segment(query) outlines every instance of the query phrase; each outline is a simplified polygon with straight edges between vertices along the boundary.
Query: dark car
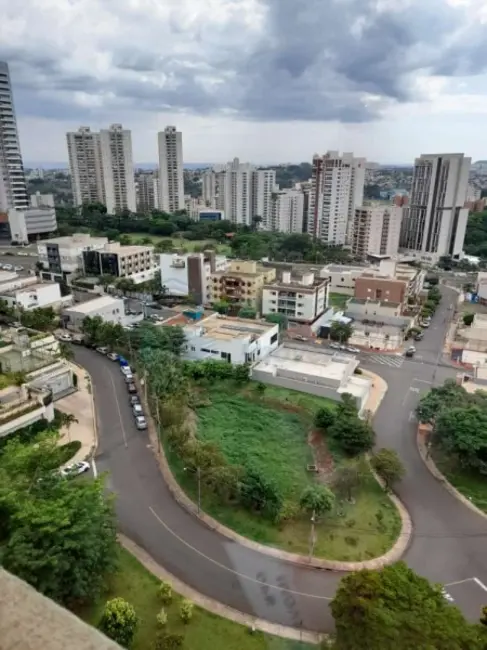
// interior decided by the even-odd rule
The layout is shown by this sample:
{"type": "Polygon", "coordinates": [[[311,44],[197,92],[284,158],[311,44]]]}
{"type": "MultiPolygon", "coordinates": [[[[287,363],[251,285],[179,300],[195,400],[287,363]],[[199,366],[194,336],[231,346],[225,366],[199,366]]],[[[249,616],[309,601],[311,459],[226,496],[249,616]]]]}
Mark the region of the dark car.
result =
{"type": "Polygon", "coordinates": [[[423,339],[424,335],[423,333],[419,333],[415,335],[414,338],[415,341],[421,341],[423,339]]]}
{"type": "Polygon", "coordinates": [[[416,349],[414,346],[410,346],[406,351],[405,354],[406,357],[413,357],[416,351],[416,349]]]}
{"type": "Polygon", "coordinates": [[[131,396],[130,394],[129,400],[130,406],[134,406],[135,404],[139,404],[140,402],[139,396],[136,394],[132,394],[131,396]]]}
{"type": "Polygon", "coordinates": [[[135,394],[137,393],[137,389],[134,383],[128,383],[127,385],[127,389],[130,394],[135,394]]]}

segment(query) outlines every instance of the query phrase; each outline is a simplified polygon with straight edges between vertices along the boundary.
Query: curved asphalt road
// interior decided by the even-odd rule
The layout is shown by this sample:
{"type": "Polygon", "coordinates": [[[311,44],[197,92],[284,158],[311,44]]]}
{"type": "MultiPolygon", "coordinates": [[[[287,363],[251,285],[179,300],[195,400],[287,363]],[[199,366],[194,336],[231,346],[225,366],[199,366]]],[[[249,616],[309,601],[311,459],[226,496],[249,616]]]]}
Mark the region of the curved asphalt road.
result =
{"type": "MultiPolygon", "coordinates": [[[[90,372],[93,379],[100,440],[96,461],[100,471],[109,470],[108,486],[117,494],[116,506],[120,529],[173,574],[202,593],[250,615],[277,623],[315,631],[329,631],[333,625],[328,605],[343,574],[295,566],[253,551],[223,537],[189,514],[174,501],[162,478],[149,445],[146,433],[135,430],[123,379],[117,365],[89,350],[76,348],[76,360],[90,372]]],[[[363,365],[381,374],[390,386],[374,421],[379,445],[397,449],[408,472],[398,492],[413,518],[415,537],[404,559],[410,566],[429,579],[446,584],[448,593],[470,618],[477,619],[481,607],[487,600],[487,522],[454,499],[428,472],[420,458],[415,445],[415,424],[409,418],[421,394],[432,385],[426,382],[442,383],[446,378],[455,376],[455,370],[444,366],[437,367],[448,322],[448,307],[457,294],[443,288],[444,298],[423,341],[417,345],[417,359],[405,362],[401,368],[379,367],[364,360],[363,365]]]]}

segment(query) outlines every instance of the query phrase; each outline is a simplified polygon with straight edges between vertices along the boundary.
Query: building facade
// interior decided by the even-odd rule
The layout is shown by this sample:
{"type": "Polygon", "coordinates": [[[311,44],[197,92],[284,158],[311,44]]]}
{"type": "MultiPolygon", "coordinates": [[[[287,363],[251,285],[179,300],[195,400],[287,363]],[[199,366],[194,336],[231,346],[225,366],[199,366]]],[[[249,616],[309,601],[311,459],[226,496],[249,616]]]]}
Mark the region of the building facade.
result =
{"type": "Polygon", "coordinates": [[[225,219],[225,215],[223,210],[214,209],[206,208],[200,208],[198,214],[198,221],[208,222],[209,221],[220,221],[225,219]]]}
{"type": "Polygon", "coordinates": [[[83,303],[76,304],[69,308],[63,310],[63,318],[66,324],[70,329],[81,330],[83,321],[87,317],[101,317],[104,322],[118,323],[124,325],[126,319],[125,312],[125,304],[122,298],[117,298],[110,296],[102,296],[83,303]]]}
{"type": "Polygon", "coordinates": [[[156,273],[159,273],[159,268],[154,262],[154,250],[152,246],[122,246],[118,243],[104,245],[103,250],[84,250],[82,254],[83,260],[83,270],[85,275],[97,277],[108,275],[118,278],[131,278],[137,285],[152,279],[156,273]]]}
{"type": "Polygon", "coordinates": [[[131,131],[123,128],[121,124],[112,124],[108,129],[100,130],[100,142],[103,171],[105,202],[108,214],[113,214],[128,210],[132,212],[136,212],[136,198],[132,150],[131,131]]]}
{"type": "Polygon", "coordinates": [[[328,304],[328,280],[315,277],[313,273],[308,273],[297,279],[293,279],[290,271],[284,271],[279,281],[264,285],[262,293],[262,315],[277,313],[285,315],[289,320],[304,323],[311,323],[324,313],[328,304]]]}
{"type": "Polygon", "coordinates": [[[223,271],[212,273],[210,280],[208,293],[210,303],[225,301],[229,303],[249,306],[257,311],[261,310],[263,286],[275,280],[276,272],[275,268],[264,267],[253,261],[231,260],[229,268],[223,271]]]}
{"type": "Polygon", "coordinates": [[[443,256],[450,256],[454,259],[461,259],[469,209],[464,207],[467,190],[471,159],[465,158],[463,154],[424,154],[415,160],[412,185],[409,204],[404,210],[400,241],[401,250],[425,262],[435,263],[443,256]]]}
{"type": "Polygon", "coordinates": [[[201,177],[202,189],[202,198],[204,203],[206,207],[212,208],[216,207],[217,187],[216,179],[216,175],[213,169],[208,169],[203,172],[201,177]]]}
{"type": "Polygon", "coordinates": [[[303,233],[303,225],[305,196],[303,192],[299,190],[288,189],[280,190],[276,188],[272,194],[270,217],[263,227],[267,230],[276,231],[286,233],[303,233]]]}
{"type": "Polygon", "coordinates": [[[55,208],[27,208],[22,210],[18,209],[10,209],[8,212],[8,221],[12,243],[13,242],[20,244],[26,244],[30,241],[37,238],[38,235],[53,233],[57,230],[57,222],[55,208]]]}
{"type": "Polygon", "coordinates": [[[167,126],[163,132],[159,132],[158,137],[159,165],[159,205],[161,210],[171,213],[184,209],[184,192],[183,159],[182,132],[176,130],[176,126],[167,126]]]}
{"type": "Polygon", "coordinates": [[[379,301],[383,303],[393,303],[405,306],[408,297],[407,282],[389,277],[375,275],[367,273],[364,273],[355,280],[355,287],[354,298],[360,300],[368,300],[379,301]]]}
{"type": "Polygon", "coordinates": [[[224,271],[230,265],[225,256],[217,256],[214,251],[206,251],[205,253],[185,254],[178,254],[166,253],[159,256],[160,262],[161,284],[166,287],[168,294],[172,296],[193,296],[196,304],[207,304],[210,300],[209,289],[211,274],[224,271]]]}
{"type": "Polygon", "coordinates": [[[105,191],[101,153],[100,138],[99,133],[92,132],[89,127],[81,126],[77,132],[70,132],[66,134],[71,181],[74,205],[79,206],[99,202],[106,206],[105,191]]]}
{"type": "Polygon", "coordinates": [[[403,209],[394,205],[379,205],[375,206],[362,206],[355,209],[352,232],[351,251],[354,256],[364,259],[369,255],[397,255],[400,237],[403,209]]]}
{"type": "Polygon", "coordinates": [[[54,196],[51,194],[41,194],[39,191],[34,194],[30,195],[30,206],[34,208],[44,208],[49,207],[54,208],[55,204],[54,200],[54,196]]]}
{"type": "Polygon", "coordinates": [[[308,233],[327,244],[334,245],[342,245],[349,242],[351,238],[355,209],[363,204],[363,196],[366,162],[364,158],[355,158],[352,153],[345,153],[341,155],[336,151],[328,151],[324,156],[314,155],[313,160],[313,166],[307,223],[308,233]]]}
{"type": "Polygon", "coordinates": [[[255,167],[249,163],[241,163],[236,157],[233,161],[221,166],[215,167],[215,180],[217,189],[216,208],[224,211],[226,219],[236,224],[251,225],[253,213],[253,183],[255,167]]]}
{"type": "Polygon", "coordinates": [[[136,201],[137,211],[145,214],[149,214],[154,210],[159,209],[159,181],[157,173],[143,171],[136,174],[135,179],[136,201]]]}
{"type": "Polygon", "coordinates": [[[47,307],[59,308],[62,304],[62,298],[59,283],[47,283],[37,283],[24,287],[16,289],[0,295],[0,299],[4,300],[10,307],[19,307],[28,311],[38,308],[47,307]]]}
{"type": "Polygon", "coordinates": [[[69,283],[70,276],[77,273],[83,269],[83,251],[91,251],[102,250],[108,243],[107,237],[93,237],[88,234],[80,233],[70,236],[53,238],[44,240],[38,242],[37,247],[39,262],[42,266],[42,278],[49,279],[62,280],[69,283]]]}
{"type": "Polygon", "coordinates": [[[253,203],[252,210],[252,217],[258,216],[262,219],[258,227],[268,230],[272,218],[273,202],[273,194],[276,188],[276,174],[275,170],[265,169],[259,169],[253,172],[252,187],[252,199],[253,203]]]}

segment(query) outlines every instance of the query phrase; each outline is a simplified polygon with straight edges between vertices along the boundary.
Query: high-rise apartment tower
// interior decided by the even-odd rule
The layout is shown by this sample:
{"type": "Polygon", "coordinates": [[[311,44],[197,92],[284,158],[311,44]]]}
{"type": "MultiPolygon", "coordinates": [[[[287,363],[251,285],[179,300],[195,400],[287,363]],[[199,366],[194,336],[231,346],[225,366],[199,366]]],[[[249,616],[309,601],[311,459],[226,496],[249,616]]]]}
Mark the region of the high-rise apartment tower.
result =
{"type": "Polygon", "coordinates": [[[160,196],[159,203],[160,209],[166,212],[172,213],[179,210],[184,210],[184,187],[183,164],[182,132],[176,130],[176,126],[167,126],[163,132],[159,132],[158,137],[159,163],[159,188],[160,196]]]}
{"type": "Polygon", "coordinates": [[[133,163],[131,135],[131,131],[123,128],[121,124],[112,124],[109,129],[100,130],[100,142],[106,205],[108,214],[118,213],[124,210],[136,212],[136,198],[133,163]]]}
{"type": "Polygon", "coordinates": [[[68,132],[66,135],[74,205],[79,206],[99,202],[106,205],[99,133],[92,132],[89,127],[82,126],[75,132],[68,132]]]}

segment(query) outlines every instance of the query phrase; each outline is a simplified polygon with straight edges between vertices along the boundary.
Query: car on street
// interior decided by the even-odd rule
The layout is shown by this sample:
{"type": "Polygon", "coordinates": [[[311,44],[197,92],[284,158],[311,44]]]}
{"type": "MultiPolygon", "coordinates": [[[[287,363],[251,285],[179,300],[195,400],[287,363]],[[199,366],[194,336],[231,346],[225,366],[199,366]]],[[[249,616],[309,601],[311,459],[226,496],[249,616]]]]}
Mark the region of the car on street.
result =
{"type": "Polygon", "coordinates": [[[129,402],[130,406],[133,406],[140,403],[139,396],[136,394],[134,394],[129,396],[129,402]]]}
{"type": "Polygon", "coordinates": [[[143,415],[143,411],[142,407],[140,403],[136,404],[135,403],[132,407],[133,414],[137,417],[138,416],[143,415]]]}
{"type": "Polygon", "coordinates": [[[108,360],[117,361],[119,357],[117,353],[113,352],[109,352],[107,355],[108,360]]]}
{"type": "Polygon", "coordinates": [[[346,351],[353,354],[357,354],[360,353],[360,349],[357,348],[352,346],[347,346],[346,351]]]}
{"type": "Polygon", "coordinates": [[[65,468],[60,471],[61,475],[65,477],[73,477],[81,474],[90,470],[90,464],[85,461],[79,461],[66,466],[65,468]]]}
{"type": "Polygon", "coordinates": [[[145,303],[147,307],[153,309],[162,309],[162,306],[158,303],[154,301],[153,301],[145,303]]]}
{"type": "Polygon", "coordinates": [[[340,349],[340,345],[337,343],[330,343],[329,346],[332,349],[340,350],[338,349],[340,349]]]}
{"type": "Polygon", "coordinates": [[[128,384],[127,385],[127,389],[130,395],[131,394],[135,394],[137,393],[137,389],[134,383],[130,383],[128,384]]]}
{"type": "Polygon", "coordinates": [[[72,342],[73,338],[70,334],[64,333],[57,335],[58,340],[64,342],[72,342]]]}
{"type": "Polygon", "coordinates": [[[421,341],[423,339],[424,335],[422,332],[420,333],[419,333],[414,336],[414,340],[417,341],[421,341]]]}
{"type": "Polygon", "coordinates": [[[24,270],[24,267],[22,266],[15,266],[14,269],[16,272],[20,272],[24,270]]]}
{"type": "Polygon", "coordinates": [[[4,270],[10,271],[14,270],[14,269],[13,265],[9,264],[4,264],[3,267],[4,270]]]}
{"type": "Polygon", "coordinates": [[[301,335],[295,335],[293,338],[298,341],[306,342],[308,339],[301,335]]]}
{"type": "Polygon", "coordinates": [[[134,379],[133,375],[131,374],[125,374],[124,377],[126,383],[128,384],[133,383],[134,379]]]}
{"type": "Polygon", "coordinates": [[[109,350],[107,347],[97,347],[96,350],[98,352],[101,354],[106,355],[108,354],[109,350]]]}
{"type": "Polygon", "coordinates": [[[124,375],[129,374],[133,374],[132,371],[131,367],[128,365],[121,365],[120,367],[121,371],[124,375]]]}
{"type": "Polygon", "coordinates": [[[80,345],[84,343],[83,335],[81,335],[77,334],[72,337],[72,343],[80,345]]]}
{"type": "Polygon", "coordinates": [[[148,429],[147,428],[147,422],[144,416],[140,415],[135,418],[135,422],[137,429],[142,430],[148,429]]]}
{"type": "Polygon", "coordinates": [[[416,351],[416,350],[415,346],[411,346],[406,350],[405,355],[407,357],[413,357],[416,351]]]}

